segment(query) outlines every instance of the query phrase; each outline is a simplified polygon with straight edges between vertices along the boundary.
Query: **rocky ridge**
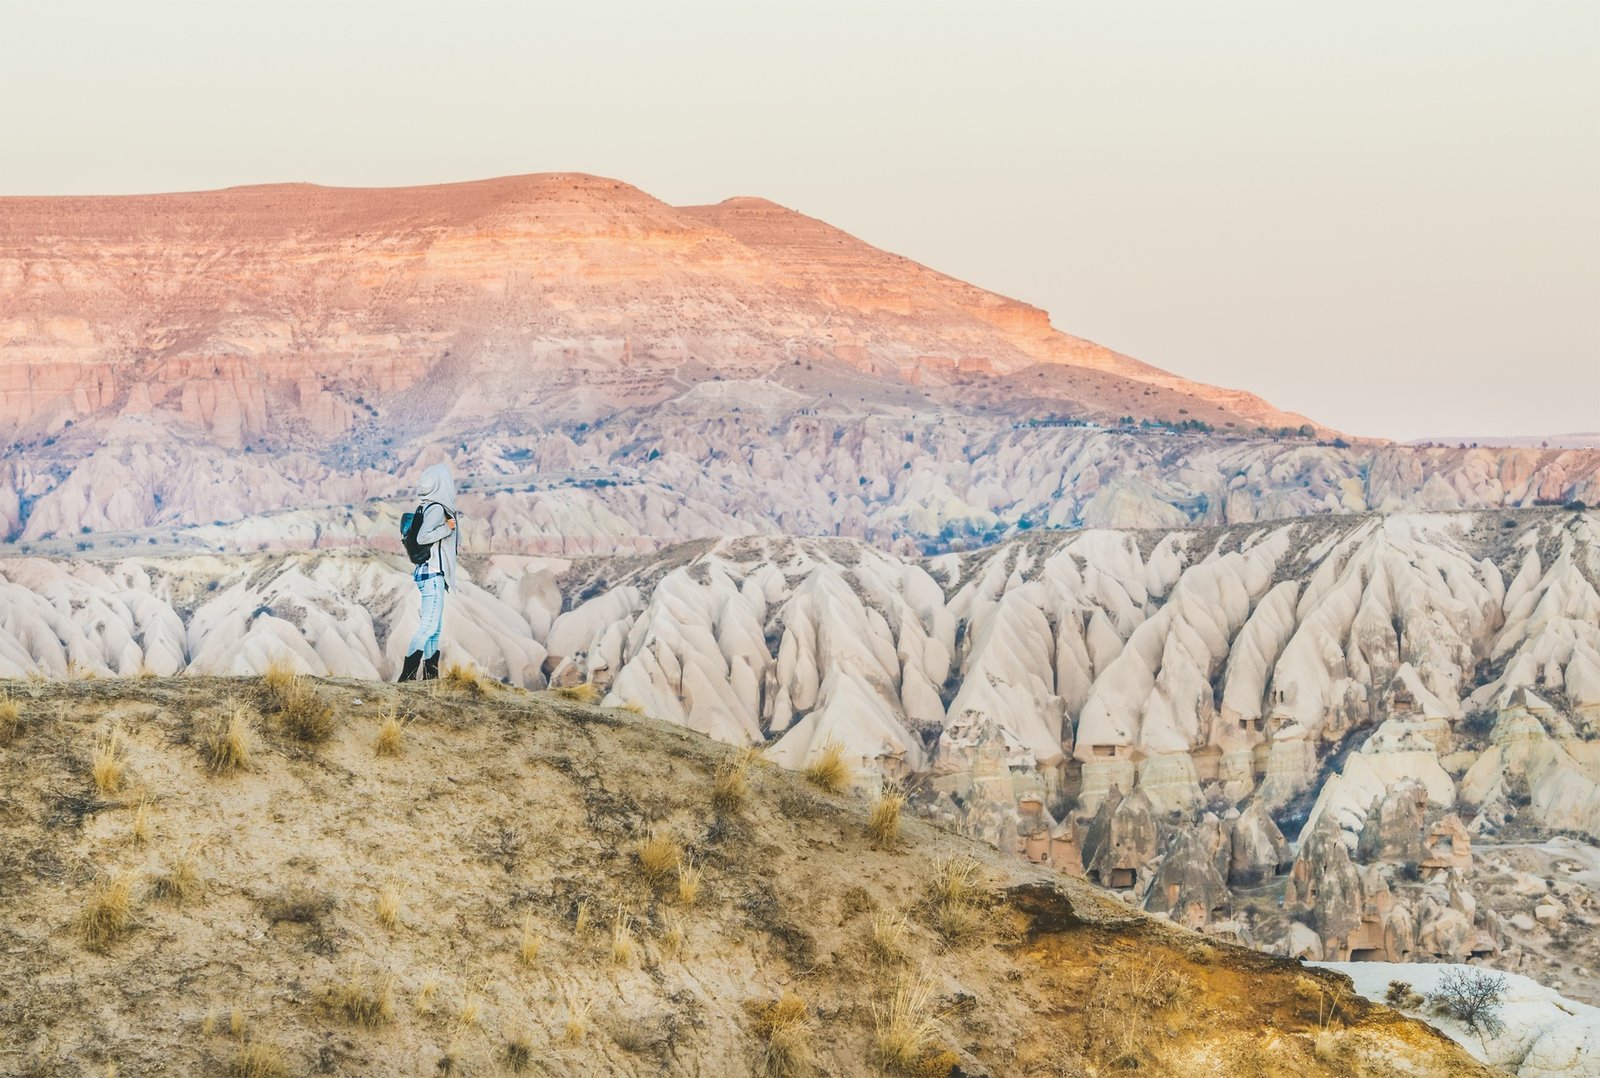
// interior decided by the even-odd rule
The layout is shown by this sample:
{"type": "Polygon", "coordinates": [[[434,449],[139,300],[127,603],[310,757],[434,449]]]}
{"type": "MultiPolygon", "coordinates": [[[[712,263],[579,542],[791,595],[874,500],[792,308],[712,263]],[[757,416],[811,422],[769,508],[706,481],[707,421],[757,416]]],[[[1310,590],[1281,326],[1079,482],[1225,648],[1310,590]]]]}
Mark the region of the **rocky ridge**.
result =
{"type": "Polygon", "coordinates": [[[0,886],[7,912],[0,938],[0,1071],[68,1075],[202,1073],[882,1074],[1046,1078],[1136,1069],[1149,1073],[1480,1076],[1490,1073],[1442,1033],[1352,992],[1350,978],[1197,935],[1127,908],[1094,888],[910,818],[893,837],[872,839],[864,800],[828,791],[687,731],[622,711],[455,678],[433,686],[308,681],[290,690],[332,712],[327,735],[311,743],[293,735],[270,682],[191,678],[12,685],[21,717],[6,728],[0,886]],[[206,747],[218,722],[229,723],[248,751],[220,769],[206,747]],[[119,768],[110,789],[93,785],[85,755],[98,743],[119,768]],[[713,797],[718,775],[743,767],[739,798],[713,797]]]}

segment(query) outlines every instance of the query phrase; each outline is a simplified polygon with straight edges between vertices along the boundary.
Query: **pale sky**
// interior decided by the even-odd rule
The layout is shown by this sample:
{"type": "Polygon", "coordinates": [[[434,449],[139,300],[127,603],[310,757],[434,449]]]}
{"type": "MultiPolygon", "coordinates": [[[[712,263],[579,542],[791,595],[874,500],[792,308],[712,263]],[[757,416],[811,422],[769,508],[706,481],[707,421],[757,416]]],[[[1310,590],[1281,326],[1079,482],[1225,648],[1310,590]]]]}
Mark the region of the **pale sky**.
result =
{"type": "Polygon", "coordinates": [[[572,169],[620,178],[678,205],[760,194],[953,275],[1049,309],[1056,326],[1193,378],[1248,389],[1349,432],[1396,437],[1600,430],[1600,4],[1525,0],[1096,3],[926,0],[490,3],[481,0],[292,2],[0,0],[0,194],[135,193],[282,181],[387,186],[572,169]]]}

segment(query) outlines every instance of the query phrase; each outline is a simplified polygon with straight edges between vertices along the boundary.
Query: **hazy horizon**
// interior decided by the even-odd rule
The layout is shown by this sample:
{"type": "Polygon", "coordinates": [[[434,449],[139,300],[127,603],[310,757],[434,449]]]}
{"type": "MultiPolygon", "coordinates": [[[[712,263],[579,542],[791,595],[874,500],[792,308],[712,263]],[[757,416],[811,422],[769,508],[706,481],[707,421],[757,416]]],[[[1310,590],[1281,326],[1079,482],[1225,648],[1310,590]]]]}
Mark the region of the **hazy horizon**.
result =
{"type": "Polygon", "coordinates": [[[1139,6],[919,3],[770,5],[609,3],[552,11],[486,3],[239,6],[168,2],[132,7],[101,2],[10,12],[0,57],[0,194],[120,194],[293,181],[390,187],[553,170],[615,176],[675,205],[759,194],[966,281],[1046,308],[1056,326],[1188,377],[1250,391],[1351,433],[1407,438],[1550,436],[1600,428],[1600,64],[1600,7],[1570,4],[1345,5],[1318,10],[1259,3],[1139,6]]]}

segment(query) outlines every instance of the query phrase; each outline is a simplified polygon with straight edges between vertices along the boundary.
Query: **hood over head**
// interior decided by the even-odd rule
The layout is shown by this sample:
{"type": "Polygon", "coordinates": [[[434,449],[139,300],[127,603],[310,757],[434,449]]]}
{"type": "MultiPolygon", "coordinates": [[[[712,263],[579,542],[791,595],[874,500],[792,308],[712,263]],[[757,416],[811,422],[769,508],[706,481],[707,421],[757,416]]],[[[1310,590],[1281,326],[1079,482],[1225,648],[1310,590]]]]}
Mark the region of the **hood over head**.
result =
{"type": "Polygon", "coordinates": [[[437,463],[425,469],[418,482],[417,493],[420,500],[424,502],[438,502],[452,515],[457,515],[455,489],[448,463],[437,463]]]}

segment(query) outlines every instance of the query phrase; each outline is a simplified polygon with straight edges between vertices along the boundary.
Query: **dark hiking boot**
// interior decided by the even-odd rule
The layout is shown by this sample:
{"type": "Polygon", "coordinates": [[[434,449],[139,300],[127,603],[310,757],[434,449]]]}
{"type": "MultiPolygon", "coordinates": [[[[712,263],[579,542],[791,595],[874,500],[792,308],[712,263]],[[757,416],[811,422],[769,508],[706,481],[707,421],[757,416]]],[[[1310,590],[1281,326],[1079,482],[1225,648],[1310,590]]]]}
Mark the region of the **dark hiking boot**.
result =
{"type": "Polygon", "coordinates": [[[434,680],[439,678],[440,653],[436,653],[432,656],[428,657],[423,660],[421,680],[434,680]]]}
{"type": "Polygon", "coordinates": [[[406,655],[401,673],[396,681],[401,682],[415,679],[423,658],[423,653],[419,650],[406,655]]]}

